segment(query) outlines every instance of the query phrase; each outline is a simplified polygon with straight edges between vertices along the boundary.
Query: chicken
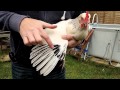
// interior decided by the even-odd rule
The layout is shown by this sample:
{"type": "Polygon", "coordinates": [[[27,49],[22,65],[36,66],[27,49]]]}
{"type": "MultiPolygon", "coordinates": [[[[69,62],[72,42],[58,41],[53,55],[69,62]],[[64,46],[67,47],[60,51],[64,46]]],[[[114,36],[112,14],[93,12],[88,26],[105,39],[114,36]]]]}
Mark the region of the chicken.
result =
{"type": "Polygon", "coordinates": [[[83,13],[79,15],[79,16],[74,19],[70,19],[58,22],[57,24],[56,22],[57,28],[52,29],[48,28],[45,28],[46,33],[48,34],[51,40],[54,45],[54,48],[52,49],[49,47],[45,40],[43,40],[42,45],[39,45],[39,44],[35,46],[31,49],[30,58],[32,66],[36,68],[37,69],[35,70],[40,72],[40,75],[46,76],[54,69],[57,64],[59,60],[65,60],[66,53],[68,45],[68,41],[63,39],[62,40],[62,35],[71,34],[75,39],[76,40],[81,40],[85,39],[88,34],[89,29],[88,28],[89,22],[91,15],[86,12],[87,13],[83,13]]]}

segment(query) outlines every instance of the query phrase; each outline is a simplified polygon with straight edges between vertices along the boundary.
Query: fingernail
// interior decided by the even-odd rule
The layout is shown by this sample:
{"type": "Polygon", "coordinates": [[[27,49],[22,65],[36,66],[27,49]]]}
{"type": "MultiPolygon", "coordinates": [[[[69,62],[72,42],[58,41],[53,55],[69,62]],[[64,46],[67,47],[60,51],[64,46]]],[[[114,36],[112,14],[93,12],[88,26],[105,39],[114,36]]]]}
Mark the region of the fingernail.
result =
{"type": "Polygon", "coordinates": [[[52,50],[54,47],[54,45],[52,45],[51,48],[52,50]]]}
{"type": "Polygon", "coordinates": [[[58,26],[56,24],[52,24],[54,26],[58,26]]]}

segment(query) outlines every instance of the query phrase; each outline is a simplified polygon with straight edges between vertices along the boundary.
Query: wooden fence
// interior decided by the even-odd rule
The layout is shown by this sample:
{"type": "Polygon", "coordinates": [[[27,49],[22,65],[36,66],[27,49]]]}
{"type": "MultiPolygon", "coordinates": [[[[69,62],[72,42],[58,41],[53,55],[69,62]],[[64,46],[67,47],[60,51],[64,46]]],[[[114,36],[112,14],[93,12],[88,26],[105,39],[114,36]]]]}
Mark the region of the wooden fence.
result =
{"type": "MultiPolygon", "coordinates": [[[[94,17],[92,16],[96,13],[98,16],[98,21],[99,23],[108,24],[120,24],[120,11],[89,11],[92,17],[94,17]]],[[[91,19],[92,21],[92,18],[91,19]]]]}

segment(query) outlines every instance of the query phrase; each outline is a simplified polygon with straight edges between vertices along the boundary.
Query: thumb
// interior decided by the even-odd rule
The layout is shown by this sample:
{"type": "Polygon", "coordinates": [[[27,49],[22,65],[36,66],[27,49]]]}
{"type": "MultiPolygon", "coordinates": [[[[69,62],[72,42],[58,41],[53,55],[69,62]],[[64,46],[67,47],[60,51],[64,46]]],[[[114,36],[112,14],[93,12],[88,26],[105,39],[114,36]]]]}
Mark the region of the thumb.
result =
{"type": "Polygon", "coordinates": [[[57,27],[58,26],[54,24],[50,24],[42,21],[43,28],[51,28],[52,29],[57,27]]]}
{"type": "Polygon", "coordinates": [[[73,39],[73,36],[71,35],[63,35],[62,38],[66,40],[68,40],[68,41],[73,39]]]}

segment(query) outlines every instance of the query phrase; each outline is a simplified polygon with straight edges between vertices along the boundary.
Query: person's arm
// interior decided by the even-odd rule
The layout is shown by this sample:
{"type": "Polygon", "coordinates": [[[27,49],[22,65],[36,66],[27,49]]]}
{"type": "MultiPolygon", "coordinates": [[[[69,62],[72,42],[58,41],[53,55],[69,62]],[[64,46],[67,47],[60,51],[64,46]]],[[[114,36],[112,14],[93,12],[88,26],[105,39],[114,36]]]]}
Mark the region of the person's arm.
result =
{"type": "Polygon", "coordinates": [[[25,45],[30,46],[34,45],[41,44],[42,40],[42,39],[46,39],[45,40],[48,44],[51,47],[49,48],[53,48],[54,47],[52,43],[52,42],[49,37],[46,33],[43,28],[56,28],[56,25],[54,25],[44,22],[40,20],[33,19],[26,16],[17,14],[17,13],[6,11],[0,11],[0,26],[4,27],[4,26],[9,30],[13,30],[20,33],[21,36],[25,45]]]}
{"type": "Polygon", "coordinates": [[[5,29],[9,30],[13,30],[17,32],[19,32],[20,28],[20,24],[23,19],[27,17],[28,16],[18,14],[13,12],[7,11],[0,11],[0,27],[1,31],[3,29],[7,30],[5,29]]]}

